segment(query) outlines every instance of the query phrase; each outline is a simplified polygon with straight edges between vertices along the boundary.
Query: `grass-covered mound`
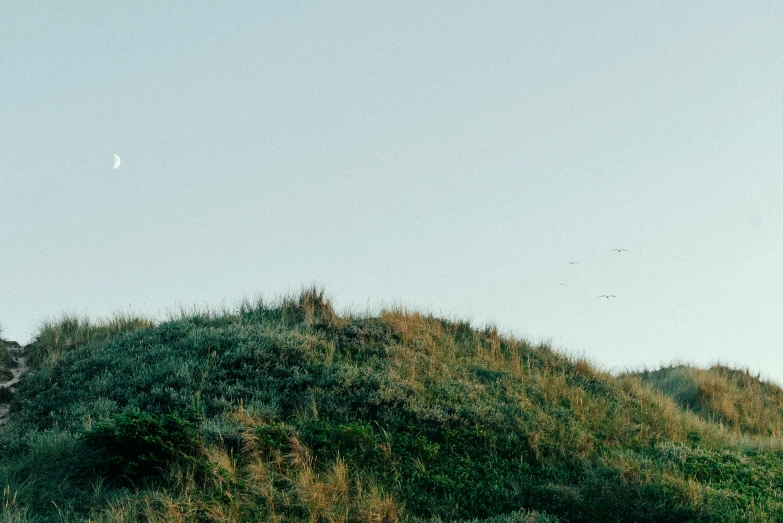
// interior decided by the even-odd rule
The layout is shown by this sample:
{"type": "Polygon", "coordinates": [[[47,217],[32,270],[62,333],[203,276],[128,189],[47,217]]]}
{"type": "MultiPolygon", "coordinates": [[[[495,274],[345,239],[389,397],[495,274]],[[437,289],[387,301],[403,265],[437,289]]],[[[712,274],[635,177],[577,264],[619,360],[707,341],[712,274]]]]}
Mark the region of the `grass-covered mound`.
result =
{"type": "Polygon", "coordinates": [[[499,521],[777,521],[783,518],[783,460],[774,439],[734,433],[687,411],[632,376],[617,378],[550,349],[501,335],[497,330],[400,310],[388,310],[375,317],[339,317],[321,292],[310,290],[275,304],[246,304],[232,313],[187,315],[159,324],[128,317],[97,323],[68,318],[44,326],[32,346],[35,370],[25,376],[14,398],[12,419],[0,432],[0,479],[6,487],[2,513],[7,520],[178,521],[377,521],[481,518],[499,521]]]}
{"type": "Polygon", "coordinates": [[[656,371],[645,371],[638,374],[640,379],[671,397],[683,407],[691,410],[708,420],[725,425],[739,432],[780,438],[783,434],[783,389],[776,385],[762,380],[748,371],[732,369],[722,365],[716,365],[707,370],[680,365],[660,369],[656,371]]]}

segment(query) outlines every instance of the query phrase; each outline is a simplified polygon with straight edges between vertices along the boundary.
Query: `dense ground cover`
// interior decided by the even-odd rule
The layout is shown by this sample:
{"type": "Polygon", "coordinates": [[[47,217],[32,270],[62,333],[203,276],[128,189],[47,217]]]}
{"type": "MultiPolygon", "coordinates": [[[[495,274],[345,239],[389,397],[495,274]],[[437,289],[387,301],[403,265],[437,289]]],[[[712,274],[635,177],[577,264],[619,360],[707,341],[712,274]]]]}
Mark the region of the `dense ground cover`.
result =
{"type": "Polygon", "coordinates": [[[159,324],[138,318],[120,317],[98,323],[70,317],[44,325],[31,347],[34,370],[26,374],[13,397],[11,421],[0,430],[0,479],[5,487],[2,514],[7,521],[266,521],[393,521],[397,520],[582,521],[778,521],[783,519],[783,456],[774,431],[717,421],[650,384],[649,376],[611,376],[583,361],[558,354],[549,347],[501,335],[497,330],[394,308],[375,316],[338,316],[322,292],[313,289],[273,304],[244,304],[236,311],[185,314],[159,324]]]}
{"type": "MultiPolygon", "coordinates": [[[[8,349],[19,345],[13,342],[3,339],[2,335],[3,333],[2,327],[0,324],[0,383],[10,380],[13,376],[12,370],[17,365],[8,349]]],[[[2,394],[0,394],[0,399],[2,398],[2,394]]]]}

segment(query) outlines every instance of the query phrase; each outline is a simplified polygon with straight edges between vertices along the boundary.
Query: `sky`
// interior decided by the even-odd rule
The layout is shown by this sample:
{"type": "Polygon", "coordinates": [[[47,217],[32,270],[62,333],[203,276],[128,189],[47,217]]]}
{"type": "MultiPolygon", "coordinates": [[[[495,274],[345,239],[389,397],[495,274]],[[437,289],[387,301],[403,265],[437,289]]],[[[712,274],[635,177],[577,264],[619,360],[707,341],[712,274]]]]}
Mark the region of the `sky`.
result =
{"type": "Polygon", "coordinates": [[[745,368],[783,384],[783,96],[783,10],[777,2],[289,2],[170,2],[150,4],[98,1],[59,3],[12,0],[0,3],[0,319],[5,338],[29,342],[42,322],[69,313],[102,319],[120,311],[161,317],[184,306],[232,307],[245,297],[273,298],[313,283],[322,286],[340,310],[369,311],[394,305],[473,322],[584,357],[606,370],[617,372],[680,362],[704,367],[719,362],[745,368]],[[122,157],[121,167],[112,170],[112,154],[122,157]]]}

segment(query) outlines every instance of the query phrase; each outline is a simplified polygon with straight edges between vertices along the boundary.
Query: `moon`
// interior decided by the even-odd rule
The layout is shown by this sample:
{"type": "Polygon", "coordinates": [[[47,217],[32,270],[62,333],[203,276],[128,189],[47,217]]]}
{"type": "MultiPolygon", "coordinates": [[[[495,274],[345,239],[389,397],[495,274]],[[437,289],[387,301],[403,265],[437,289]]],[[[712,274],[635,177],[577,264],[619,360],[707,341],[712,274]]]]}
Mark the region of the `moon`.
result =
{"type": "Polygon", "coordinates": [[[114,154],[113,157],[113,169],[117,169],[120,165],[121,164],[121,160],[119,156],[116,154],[114,154]]]}

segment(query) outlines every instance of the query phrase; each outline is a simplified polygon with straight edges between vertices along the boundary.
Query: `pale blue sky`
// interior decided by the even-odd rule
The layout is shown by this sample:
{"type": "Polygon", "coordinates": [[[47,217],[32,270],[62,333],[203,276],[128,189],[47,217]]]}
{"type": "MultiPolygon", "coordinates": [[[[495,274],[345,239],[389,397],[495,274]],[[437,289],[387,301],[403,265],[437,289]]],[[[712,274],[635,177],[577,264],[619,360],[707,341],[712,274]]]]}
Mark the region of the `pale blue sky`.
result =
{"type": "Polygon", "coordinates": [[[551,339],[558,349],[580,353],[612,371],[679,360],[705,365],[719,361],[749,367],[783,383],[783,233],[783,11],[772,2],[527,2],[425,3],[171,2],[151,8],[103,1],[0,3],[0,321],[8,337],[27,342],[41,320],[67,312],[103,317],[121,309],[156,315],[184,304],[229,305],[260,292],[269,298],[313,282],[323,285],[339,306],[358,310],[393,303],[498,326],[532,340],[551,339]],[[112,171],[112,153],[122,156],[122,167],[112,171]]]}

